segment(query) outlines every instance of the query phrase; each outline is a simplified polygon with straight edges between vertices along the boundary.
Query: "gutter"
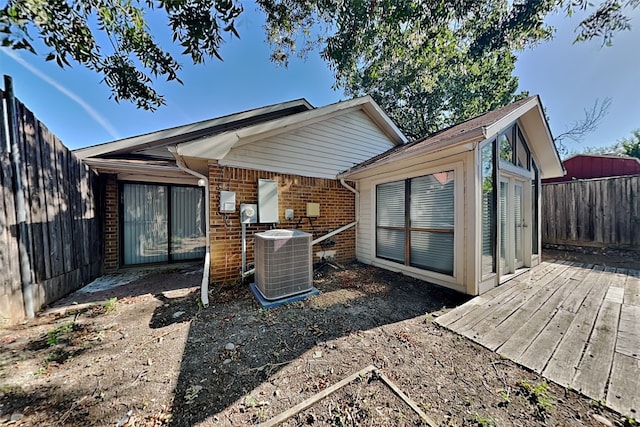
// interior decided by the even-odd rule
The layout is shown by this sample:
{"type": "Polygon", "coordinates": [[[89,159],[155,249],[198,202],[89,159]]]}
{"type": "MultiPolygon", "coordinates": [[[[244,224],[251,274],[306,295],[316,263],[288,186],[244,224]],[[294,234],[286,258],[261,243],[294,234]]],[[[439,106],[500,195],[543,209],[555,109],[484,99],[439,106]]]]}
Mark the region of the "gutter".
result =
{"type": "Polygon", "coordinates": [[[201,302],[205,308],[209,306],[208,292],[210,275],[210,194],[208,178],[196,171],[189,169],[184,162],[183,158],[177,153],[177,149],[174,147],[167,147],[176,160],[176,163],[179,169],[195,177],[199,178],[198,185],[204,187],[205,193],[206,231],[205,229],[206,243],[205,245],[206,249],[203,270],[203,275],[201,285],[201,302]]]}

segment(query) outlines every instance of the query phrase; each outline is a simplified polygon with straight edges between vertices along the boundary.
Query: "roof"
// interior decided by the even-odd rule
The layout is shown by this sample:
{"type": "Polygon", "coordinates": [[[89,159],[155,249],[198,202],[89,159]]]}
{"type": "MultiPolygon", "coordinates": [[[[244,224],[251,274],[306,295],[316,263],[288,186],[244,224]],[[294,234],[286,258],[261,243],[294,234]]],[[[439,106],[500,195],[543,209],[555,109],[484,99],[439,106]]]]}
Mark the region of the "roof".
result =
{"type": "Polygon", "coordinates": [[[158,157],[152,154],[152,150],[164,154],[166,158],[172,158],[169,152],[163,149],[166,146],[199,139],[203,137],[255,124],[314,109],[312,105],[304,99],[299,99],[266,106],[202,121],[161,130],[79,149],[73,151],[76,156],[82,159],[92,157],[117,157],[123,154],[138,154],[141,158],[158,157]]]}
{"type": "Polygon", "coordinates": [[[344,172],[339,176],[354,178],[356,174],[365,170],[417,155],[436,152],[456,145],[479,142],[493,137],[520,118],[527,118],[526,123],[530,134],[535,134],[535,141],[529,141],[536,156],[541,162],[540,168],[543,176],[558,176],[563,174],[563,170],[557,150],[555,146],[538,96],[530,96],[499,109],[494,110],[452,126],[412,142],[400,146],[394,147],[379,155],[357,165],[344,172]]]}
{"type": "Polygon", "coordinates": [[[640,159],[628,156],[601,154],[594,155],[588,154],[577,154],[563,161],[566,172],[566,176],[549,179],[545,179],[543,183],[562,182],[571,181],[575,179],[587,179],[634,175],[640,175],[640,159]]]}
{"type": "Polygon", "coordinates": [[[394,144],[401,145],[407,142],[406,137],[369,95],[345,101],[342,101],[315,109],[304,99],[295,100],[182,126],[172,128],[76,150],[73,153],[82,159],[92,158],[156,160],[160,159],[173,160],[173,156],[166,147],[176,147],[177,155],[187,157],[220,160],[234,147],[286,132],[354,110],[362,110],[389,138],[394,144]]]}

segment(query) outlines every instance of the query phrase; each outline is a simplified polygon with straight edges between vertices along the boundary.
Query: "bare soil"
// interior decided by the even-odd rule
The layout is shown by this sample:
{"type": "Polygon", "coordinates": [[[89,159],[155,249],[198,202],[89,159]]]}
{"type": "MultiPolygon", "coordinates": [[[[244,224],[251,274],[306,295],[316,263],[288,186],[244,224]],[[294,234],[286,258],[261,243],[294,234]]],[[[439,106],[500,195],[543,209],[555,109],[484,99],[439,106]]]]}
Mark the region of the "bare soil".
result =
{"type": "MultiPolygon", "coordinates": [[[[115,289],[92,294],[74,294],[60,304],[81,303],[117,298],[106,304],[81,305],[55,309],[27,323],[0,331],[0,424],[22,426],[64,425],[77,426],[111,425],[136,426],[248,425],[264,422],[369,365],[376,366],[439,425],[601,426],[600,416],[619,426],[626,422],[619,415],[573,391],[545,382],[543,378],[437,325],[432,319],[469,299],[463,295],[418,280],[356,263],[339,272],[326,268],[316,276],[315,285],[322,293],[306,300],[267,310],[260,308],[245,284],[213,289],[209,308],[199,305],[200,274],[195,266],[158,272],[115,289]]],[[[380,380],[371,375],[356,380],[286,421],[286,426],[422,425],[421,418],[380,380]]]]}

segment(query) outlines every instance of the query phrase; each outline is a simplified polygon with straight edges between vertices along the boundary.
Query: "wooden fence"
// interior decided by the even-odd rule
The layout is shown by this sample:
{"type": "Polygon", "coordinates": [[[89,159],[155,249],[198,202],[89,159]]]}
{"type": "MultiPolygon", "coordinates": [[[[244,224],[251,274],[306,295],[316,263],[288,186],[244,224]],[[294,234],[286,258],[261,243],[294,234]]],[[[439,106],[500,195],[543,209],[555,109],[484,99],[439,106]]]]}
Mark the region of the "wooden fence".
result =
{"type": "Polygon", "coordinates": [[[13,97],[9,81],[5,76],[6,91],[1,91],[0,116],[9,123],[7,135],[4,125],[0,131],[0,324],[16,323],[29,313],[29,304],[25,307],[25,298],[32,297],[34,311],[79,288],[99,275],[103,261],[100,217],[96,208],[97,176],[68,150],[22,103],[13,97]],[[23,191],[26,215],[21,224],[20,211],[16,204],[20,187],[23,191]],[[18,147],[20,162],[11,153],[11,146],[18,147]],[[28,264],[21,255],[25,253],[28,257],[28,264]],[[12,144],[11,131],[16,142],[12,144]],[[15,110],[15,119],[10,116],[15,110]]]}
{"type": "Polygon", "coordinates": [[[640,176],[628,176],[545,184],[542,187],[542,243],[593,246],[631,246],[640,247],[640,176]]]}

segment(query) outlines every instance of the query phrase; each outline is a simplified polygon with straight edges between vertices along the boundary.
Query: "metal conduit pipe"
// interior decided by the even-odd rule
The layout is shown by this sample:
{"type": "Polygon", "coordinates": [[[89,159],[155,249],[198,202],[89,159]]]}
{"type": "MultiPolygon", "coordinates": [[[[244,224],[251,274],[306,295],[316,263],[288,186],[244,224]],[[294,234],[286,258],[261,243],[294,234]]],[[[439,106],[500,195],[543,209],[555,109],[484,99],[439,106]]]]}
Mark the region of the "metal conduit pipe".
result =
{"type": "Polygon", "coordinates": [[[210,275],[210,201],[209,183],[208,178],[196,171],[189,169],[182,158],[177,152],[176,147],[167,147],[168,149],[175,158],[178,168],[187,173],[198,178],[198,185],[204,187],[205,193],[205,209],[206,225],[205,234],[206,238],[205,251],[205,256],[203,270],[203,275],[201,285],[201,301],[204,307],[208,307],[209,305],[208,291],[210,275]]]}

